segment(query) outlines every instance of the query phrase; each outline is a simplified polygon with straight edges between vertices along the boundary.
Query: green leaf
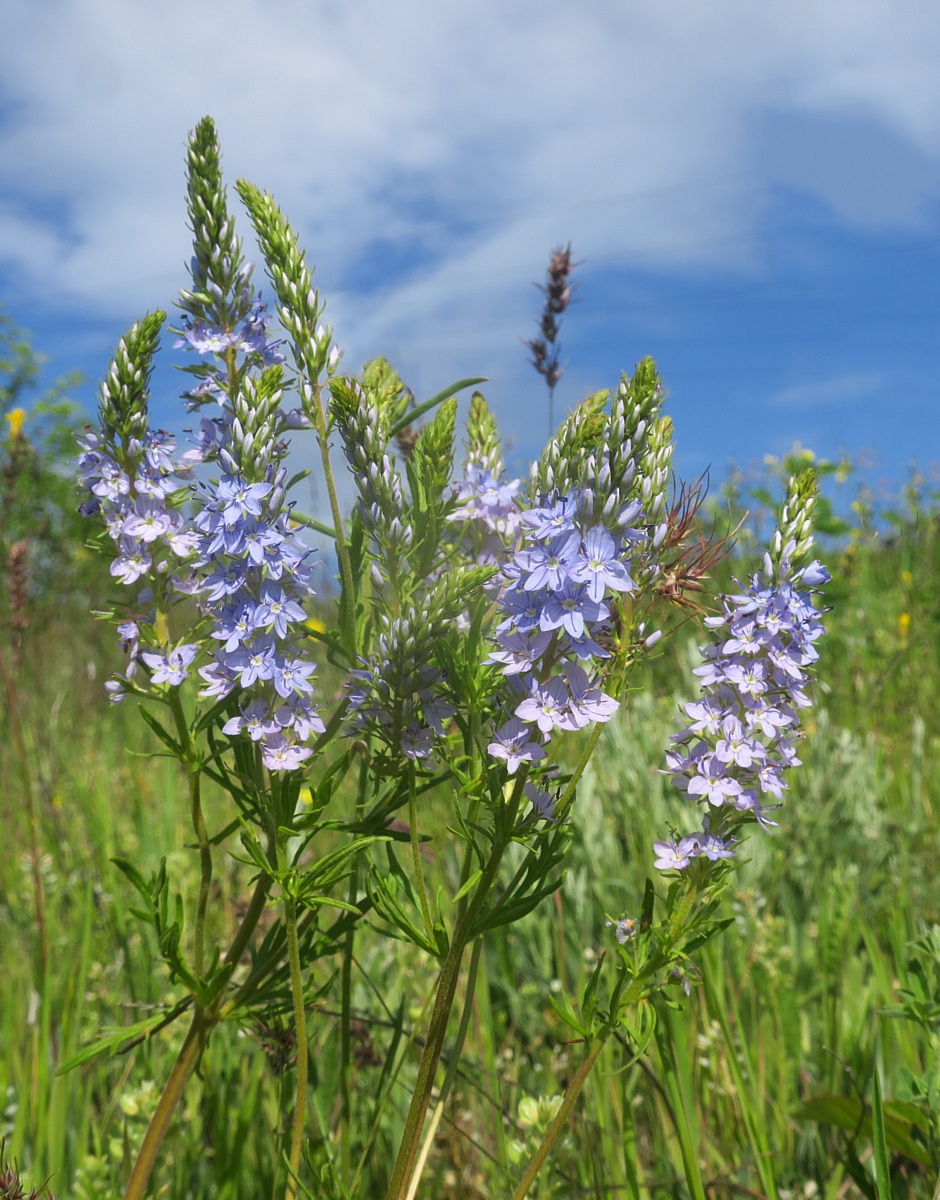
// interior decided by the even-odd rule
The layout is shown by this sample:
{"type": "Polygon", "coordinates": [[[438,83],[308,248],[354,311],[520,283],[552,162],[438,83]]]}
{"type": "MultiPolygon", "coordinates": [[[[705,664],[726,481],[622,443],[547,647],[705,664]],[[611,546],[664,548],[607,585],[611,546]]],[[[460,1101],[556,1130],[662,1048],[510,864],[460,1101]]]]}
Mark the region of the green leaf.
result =
{"type": "Polygon", "coordinates": [[[158,720],[142,704],[137,707],[145,722],[156,734],[161,741],[168,746],[175,756],[181,759],[185,756],[180,744],[158,720]]]}
{"type": "Polygon", "coordinates": [[[406,894],[413,908],[418,908],[411,885],[394,856],[389,854],[391,869],[390,876],[382,877],[373,864],[366,882],[367,895],[376,911],[392,928],[391,933],[413,943],[433,957],[438,957],[438,946],[429,939],[427,935],[410,917],[397,897],[399,890],[406,894]]]}
{"type": "Polygon", "coordinates": [[[416,419],[459,392],[467,388],[487,381],[486,377],[475,377],[461,380],[453,384],[428,400],[413,408],[409,409],[405,415],[397,420],[391,427],[389,433],[390,438],[409,426],[416,419]]]}
{"type": "MultiPolygon", "coordinates": [[[[794,1114],[797,1119],[815,1121],[821,1124],[827,1124],[851,1132],[860,1131],[868,1137],[872,1137],[872,1119],[870,1110],[858,1098],[829,1094],[822,1094],[807,1101],[798,1108],[794,1114]]],[[[888,1147],[928,1169],[933,1169],[934,1165],[925,1148],[910,1136],[911,1122],[904,1116],[910,1106],[904,1104],[899,1113],[895,1102],[889,1101],[883,1107],[885,1136],[888,1147]]]]}
{"type": "Polygon", "coordinates": [[[103,1054],[118,1054],[127,1043],[149,1038],[154,1033],[168,1025],[191,1005],[188,997],[176,1004],[170,1011],[153,1014],[138,1022],[127,1027],[106,1029],[101,1036],[85,1046],[74,1056],[57,1068],[56,1075],[62,1075],[103,1054]]]}
{"type": "Polygon", "coordinates": [[[880,1077],[876,1066],[873,1077],[873,1110],[872,1114],[873,1142],[877,1194],[878,1200],[892,1200],[890,1172],[885,1125],[885,1117],[882,1100],[880,1077]]]}
{"type": "Polygon", "coordinates": [[[732,916],[723,919],[707,923],[684,945],[683,949],[686,954],[690,954],[728,927],[733,924],[736,918],[732,916]]]}
{"type": "Polygon", "coordinates": [[[361,908],[323,893],[308,894],[304,892],[299,898],[306,907],[313,910],[323,907],[331,907],[351,914],[358,918],[363,915],[361,908]]]}
{"type": "Polygon", "coordinates": [[[149,905],[152,901],[152,885],[147,883],[143,876],[136,866],[128,860],[118,857],[114,857],[110,860],[125,876],[139,893],[146,899],[149,905]]]}
{"type": "Polygon", "coordinates": [[[198,1003],[205,1007],[209,1006],[230,980],[236,968],[236,963],[225,963],[215,969],[199,988],[198,997],[198,1003]]]}
{"type": "Polygon", "coordinates": [[[605,956],[601,955],[584,990],[581,1007],[585,1022],[588,1027],[592,1026],[597,1006],[597,992],[605,956]]]}
{"type": "Polygon", "coordinates": [[[529,913],[546,897],[556,892],[563,882],[563,876],[551,880],[545,885],[525,895],[514,894],[516,898],[499,904],[493,909],[483,914],[474,924],[471,937],[486,931],[514,923],[529,913]]]}
{"type": "Polygon", "coordinates": [[[392,841],[387,837],[372,836],[361,838],[332,852],[316,862],[303,874],[297,895],[298,899],[303,899],[309,888],[328,888],[345,874],[347,866],[354,857],[376,843],[392,841]]]}
{"type": "Polygon", "coordinates": [[[589,1036],[588,1031],[575,1012],[568,997],[550,995],[549,1000],[552,1007],[563,1022],[567,1025],[580,1037],[585,1039],[589,1036]]]}
{"type": "Polygon", "coordinates": [[[454,896],[453,900],[455,903],[459,901],[473,889],[482,875],[482,869],[479,868],[470,875],[466,881],[454,896]]]}

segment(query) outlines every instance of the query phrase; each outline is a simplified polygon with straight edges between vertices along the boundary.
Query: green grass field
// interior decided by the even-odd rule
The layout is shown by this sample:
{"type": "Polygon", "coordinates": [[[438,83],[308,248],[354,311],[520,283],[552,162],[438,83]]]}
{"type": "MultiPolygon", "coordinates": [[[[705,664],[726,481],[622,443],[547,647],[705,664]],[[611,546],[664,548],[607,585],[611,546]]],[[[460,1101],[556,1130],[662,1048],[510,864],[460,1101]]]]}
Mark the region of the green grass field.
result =
{"type": "MultiPolygon", "coordinates": [[[[635,1063],[624,1041],[610,1042],[533,1196],[636,1199],[695,1196],[695,1172],[707,1197],[876,1197],[871,1114],[873,1073],[881,1074],[894,1196],[931,1197],[940,1167],[940,964],[925,951],[920,975],[911,967],[911,943],[940,922],[940,530],[936,508],[924,503],[879,539],[860,532],[826,553],[833,575],[811,729],[776,831],[753,834],[727,910],[734,923],[699,954],[700,983],[672,1009],[661,1007],[658,1037],[635,1063]],[[920,986],[923,1024],[885,1012],[920,986]]],[[[30,1184],[48,1183],[55,1197],[94,1200],[118,1195],[183,1034],[181,1021],[125,1053],[101,1055],[63,1074],[59,1069],[103,1028],[129,1027],[182,992],[168,979],[149,931],[132,914],[139,900],[111,860],[127,856],[155,870],[164,854],[185,897],[197,887],[185,793],[173,762],[160,756],[131,704],[108,706],[101,684],[118,659],[111,632],[78,608],[31,610],[16,662],[8,631],[3,646],[7,675],[0,742],[3,853],[0,857],[0,1138],[30,1184]]],[[[693,698],[697,632],[690,622],[667,639],[645,682],[607,729],[578,795],[575,842],[563,890],[516,926],[495,932],[479,958],[463,1063],[441,1116],[418,1195],[436,1199],[507,1196],[549,1121],[579,1053],[551,1003],[558,991],[579,992],[609,937],[604,914],[637,913],[652,862],[651,841],[685,816],[676,794],[658,770],[680,700],[693,698]]],[[[310,1158],[314,1168],[329,1156],[349,1197],[382,1197],[394,1159],[418,1059],[414,1036],[435,980],[415,948],[365,929],[357,933],[349,979],[354,1015],[348,1096],[341,1079],[341,979],[328,958],[311,967],[310,1158]]],[[[282,1153],[292,1094],[289,997],[271,993],[266,1025],[223,1026],[213,1037],[164,1145],[151,1194],[192,1200],[253,1200],[283,1193],[282,1153]]],[[[231,856],[218,855],[216,918],[235,928],[251,872],[231,856]]],[[[432,818],[426,865],[430,883],[452,873],[445,797],[432,818]]],[[[209,799],[210,831],[220,831],[230,817],[209,799]]],[[[748,563],[723,564],[716,590],[748,563]]]]}

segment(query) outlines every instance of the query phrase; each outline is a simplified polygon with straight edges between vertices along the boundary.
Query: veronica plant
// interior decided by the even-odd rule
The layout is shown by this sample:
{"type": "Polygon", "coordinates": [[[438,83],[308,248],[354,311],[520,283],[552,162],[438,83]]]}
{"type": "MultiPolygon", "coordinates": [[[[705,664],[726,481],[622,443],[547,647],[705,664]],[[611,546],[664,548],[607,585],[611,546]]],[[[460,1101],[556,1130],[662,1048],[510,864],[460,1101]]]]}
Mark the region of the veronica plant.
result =
{"type": "MultiPolygon", "coordinates": [[[[585,1053],[545,1137],[514,1194],[514,1200],[525,1196],[569,1117],[578,1093],[613,1032],[624,1033],[637,1058],[656,1035],[672,1104],[682,1108],[670,1065],[672,1051],[656,1008],[668,1000],[670,985],[689,994],[696,971],[691,954],[732,920],[719,916],[720,899],[729,882],[744,831],[753,823],[766,830],[787,786],[783,773],[800,762],[794,749],[801,735],[799,714],[811,704],[806,690],[823,626],[813,597],[830,576],[817,559],[808,563],[816,488],[811,473],[790,479],[778,526],[760,570],[741,593],[722,597],[723,614],[705,619],[714,639],[702,649],[703,665],[694,670],[702,682],[702,696],[683,707],[692,722],[672,737],[675,748],[666,752],[666,771],[689,803],[705,810],[699,830],[654,842],[655,865],[671,883],[658,915],[654,887],[649,880],[641,914],[610,919],[618,944],[618,960],[608,995],[600,1001],[603,961],[589,981],[577,1013],[569,1004],[558,1004],[560,1014],[584,1042],[585,1053]]],[[[704,1200],[705,1191],[694,1152],[683,1137],[679,1126],[687,1181],[694,1195],[704,1200]]]]}
{"type": "MultiPolygon", "coordinates": [[[[285,1196],[293,1198],[304,1184],[309,1009],[337,976],[340,993],[340,1086],[332,1154],[319,1164],[321,1188],[352,1195],[360,1184],[367,1145],[356,1165],[353,1153],[351,994],[357,939],[385,934],[410,942],[428,963],[428,1020],[388,1196],[413,1196],[459,1061],[484,937],[526,915],[561,883],[579,782],[605,724],[619,711],[632,667],[655,645],[679,579],[689,583],[708,555],[677,568],[690,517],[668,502],[672,434],[656,369],[648,359],[614,392],[590,396],[567,417],[526,479],[506,479],[494,418],[479,392],[470,401],[464,462],[457,468],[457,393],[480,380],[465,380],[420,404],[386,363],[376,359],[357,378],[345,375],[298,239],[270,196],[243,181],[237,185],[265,261],[273,297],[270,310],[256,291],[226,202],[214,125],[206,118],[189,139],[188,207],[194,242],[191,285],[181,293],[175,348],[186,355],[184,404],[198,421],[185,450],[149,420],[149,382],[165,314],[147,316],[122,339],[100,391],[99,428],[84,435],[79,467],[100,544],[130,599],[115,620],[128,665],[109,685],[113,701],[138,700],[144,718],[185,771],[200,870],[191,932],[184,936],[182,902],[172,906],[166,864],[149,879],[131,862],[118,863],[142,896],[175,990],[165,1010],[84,1052],[128,1046],[187,1014],[190,1026],[130,1175],[126,1197],[142,1197],[182,1094],[218,1024],[274,1019],[282,988],[288,988],[296,1037],[296,1086],[283,1146],[285,1196]],[[253,880],[232,941],[219,943],[209,912],[219,846],[236,831],[253,880]],[[288,440],[295,431],[313,432],[330,507],[328,522],[301,516],[292,503],[288,440]],[[428,888],[422,849],[432,837],[453,867],[449,890],[428,888]],[[338,566],[337,600],[318,603],[311,582],[318,552],[338,566]],[[311,641],[346,680],[338,697],[319,694],[311,641]],[[333,462],[340,446],[358,493],[351,515],[342,513],[333,462]],[[210,831],[202,796],[208,780],[229,799],[227,822],[210,831]],[[438,1071],[466,968],[462,1013],[442,1080],[438,1071]],[[277,918],[262,938],[258,924],[269,907],[277,918]]],[[[764,798],[781,794],[818,625],[804,593],[825,577],[818,565],[793,571],[808,544],[812,486],[799,484],[765,575],[717,619],[726,640],[707,659],[704,696],[668,762],[685,793],[710,807],[701,832],[658,844],[658,865],[673,873],[658,919],[652,883],[641,915],[611,921],[618,962],[607,1004],[599,1005],[601,966],[578,1007],[560,1000],[558,1009],[585,1042],[586,1057],[517,1195],[525,1195],[611,1030],[626,1027],[640,1051],[652,1034],[652,999],[690,977],[689,952],[722,926],[714,913],[741,825],[767,819],[764,798]]]]}

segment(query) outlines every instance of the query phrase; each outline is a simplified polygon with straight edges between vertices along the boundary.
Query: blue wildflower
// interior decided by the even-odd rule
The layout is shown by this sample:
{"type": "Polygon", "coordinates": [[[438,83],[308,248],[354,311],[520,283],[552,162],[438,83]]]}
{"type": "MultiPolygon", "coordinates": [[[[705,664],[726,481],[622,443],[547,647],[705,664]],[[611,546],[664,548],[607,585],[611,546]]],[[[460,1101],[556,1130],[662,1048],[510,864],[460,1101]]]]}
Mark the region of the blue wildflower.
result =
{"type": "MultiPolygon", "coordinates": [[[[818,585],[829,579],[828,573],[816,560],[802,571],[793,571],[784,552],[773,577],[769,559],[740,594],[723,597],[724,614],[706,620],[717,640],[703,650],[704,665],[696,669],[706,695],[683,709],[692,722],[672,738],[681,748],[668,751],[665,766],[677,787],[691,799],[702,799],[718,812],[737,812],[751,817],[764,827],[771,825],[761,797],[781,801],[787,786],[783,773],[799,761],[794,750],[798,710],[810,704],[804,688],[817,655],[814,644],[824,629],[811,599],[818,585]]],[[[725,827],[710,833],[707,818],[702,832],[676,843],[655,843],[659,869],[682,869],[699,853],[713,861],[732,857],[734,838],[725,836],[725,827]]]]}

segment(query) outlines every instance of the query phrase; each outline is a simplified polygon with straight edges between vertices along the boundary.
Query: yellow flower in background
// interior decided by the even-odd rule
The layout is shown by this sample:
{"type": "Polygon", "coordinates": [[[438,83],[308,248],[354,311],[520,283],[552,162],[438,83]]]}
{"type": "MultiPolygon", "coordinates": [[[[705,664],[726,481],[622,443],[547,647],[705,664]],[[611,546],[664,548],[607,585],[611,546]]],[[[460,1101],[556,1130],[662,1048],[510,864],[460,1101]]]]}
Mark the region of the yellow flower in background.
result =
{"type": "Polygon", "coordinates": [[[9,435],[12,440],[21,435],[26,413],[25,408],[17,407],[5,414],[9,427],[9,435]]]}
{"type": "Polygon", "coordinates": [[[901,580],[905,587],[911,587],[913,580],[913,576],[911,572],[907,570],[903,570],[900,575],[901,580]]]}
{"type": "Polygon", "coordinates": [[[909,613],[903,612],[899,615],[898,622],[898,632],[902,645],[907,645],[911,618],[909,613]]]}
{"type": "Polygon", "coordinates": [[[317,618],[312,616],[307,618],[304,622],[306,628],[315,633],[323,633],[326,629],[326,625],[317,618]]]}

